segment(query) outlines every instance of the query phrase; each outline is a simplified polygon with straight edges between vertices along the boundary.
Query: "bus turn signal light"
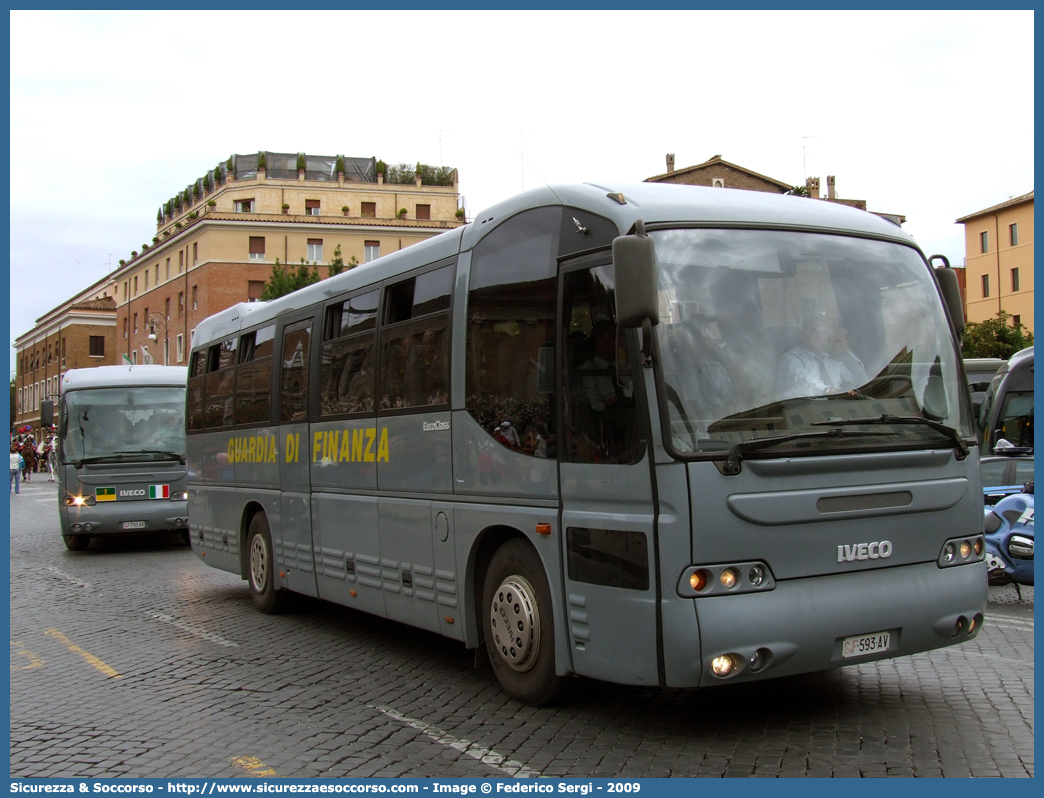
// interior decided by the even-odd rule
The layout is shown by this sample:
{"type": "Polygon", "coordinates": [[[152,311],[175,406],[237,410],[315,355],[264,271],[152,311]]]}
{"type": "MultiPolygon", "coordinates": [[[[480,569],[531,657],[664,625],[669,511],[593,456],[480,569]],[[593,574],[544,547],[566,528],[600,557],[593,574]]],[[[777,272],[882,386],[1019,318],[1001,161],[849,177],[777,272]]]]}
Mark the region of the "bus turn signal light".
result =
{"type": "Polygon", "coordinates": [[[542,535],[550,535],[552,530],[550,523],[537,523],[535,527],[536,533],[542,535]]]}

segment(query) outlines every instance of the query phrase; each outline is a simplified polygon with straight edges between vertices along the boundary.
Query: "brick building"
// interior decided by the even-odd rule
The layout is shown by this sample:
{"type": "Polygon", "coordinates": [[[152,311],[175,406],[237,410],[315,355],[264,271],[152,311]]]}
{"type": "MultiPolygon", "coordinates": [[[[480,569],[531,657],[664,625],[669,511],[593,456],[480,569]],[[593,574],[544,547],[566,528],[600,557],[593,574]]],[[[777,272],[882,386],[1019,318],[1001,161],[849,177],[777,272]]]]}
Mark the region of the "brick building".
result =
{"type": "Polygon", "coordinates": [[[1011,324],[1019,324],[1032,333],[1034,328],[1034,191],[957,219],[955,223],[964,224],[966,249],[965,264],[966,287],[965,294],[965,316],[968,321],[980,322],[993,318],[1002,310],[1011,315],[1011,324]]]}
{"type": "Polygon", "coordinates": [[[16,428],[29,424],[39,440],[40,401],[58,396],[61,375],[68,369],[117,364],[121,359],[116,347],[116,303],[112,296],[116,288],[111,279],[107,277],[36,320],[34,328],[18,337],[14,343],[16,357],[14,405],[16,428]]]}

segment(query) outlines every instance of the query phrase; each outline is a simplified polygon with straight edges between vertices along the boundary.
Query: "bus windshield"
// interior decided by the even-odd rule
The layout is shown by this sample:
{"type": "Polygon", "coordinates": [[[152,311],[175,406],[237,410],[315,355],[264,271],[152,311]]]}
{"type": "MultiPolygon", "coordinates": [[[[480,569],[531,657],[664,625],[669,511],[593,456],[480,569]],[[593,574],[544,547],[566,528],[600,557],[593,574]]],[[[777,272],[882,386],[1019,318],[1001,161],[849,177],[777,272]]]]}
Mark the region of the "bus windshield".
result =
{"type": "Polygon", "coordinates": [[[63,396],[60,421],[61,457],[63,463],[116,462],[129,459],[175,459],[185,462],[185,387],[116,387],[71,391],[63,396]]]}
{"type": "Polygon", "coordinates": [[[660,277],[660,324],[657,331],[663,407],[669,421],[668,447],[682,457],[734,449],[766,438],[754,447],[765,456],[891,448],[963,446],[962,440],[974,436],[958,370],[956,347],[929,270],[914,248],[882,241],[802,232],[731,229],[677,229],[652,232],[660,277]]]}

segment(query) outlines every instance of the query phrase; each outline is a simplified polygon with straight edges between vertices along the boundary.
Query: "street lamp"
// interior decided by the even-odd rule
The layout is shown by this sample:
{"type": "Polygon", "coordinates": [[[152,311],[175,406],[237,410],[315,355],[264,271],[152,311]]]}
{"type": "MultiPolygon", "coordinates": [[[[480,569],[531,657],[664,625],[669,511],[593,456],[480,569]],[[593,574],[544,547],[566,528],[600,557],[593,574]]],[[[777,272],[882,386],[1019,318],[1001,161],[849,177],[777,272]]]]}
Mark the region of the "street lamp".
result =
{"type": "Polygon", "coordinates": [[[158,339],[156,332],[156,324],[162,326],[164,334],[164,345],[163,349],[164,353],[164,365],[168,365],[169,347],[169,341],[167,327],[166,323],[163,317],[151,312],[147,320],[149,328],[148,340],[156,342],[158,339]]]}

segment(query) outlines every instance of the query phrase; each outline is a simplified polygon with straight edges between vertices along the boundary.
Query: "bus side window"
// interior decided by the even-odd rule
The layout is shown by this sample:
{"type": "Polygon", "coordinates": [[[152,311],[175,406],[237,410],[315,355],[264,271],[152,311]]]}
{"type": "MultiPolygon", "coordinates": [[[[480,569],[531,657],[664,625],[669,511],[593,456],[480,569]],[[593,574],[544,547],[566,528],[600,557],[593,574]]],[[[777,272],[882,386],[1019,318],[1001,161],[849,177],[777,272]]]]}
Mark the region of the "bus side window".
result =
{"type": "Polygon", "coordinates": [[[307,421],[308,406],[307,395],[311,326],[312,322],[309,320],[288,326],[284,329],[283,336],[282,363],[280,393],[280,416],[282,424],[307,421]]]}
{"type": "Polygon", "coordinates": [[[234,419],[236,424],[271,423],[271,377],[274,348],[274,335],[275,325],[271,324],[263,328],[243,335],[240,340],[240,361],[236,371],[236,382],[234,419]]]}
{"type": "Polygon", "coordinates": [[[187,395],[187,431],[203,430],[203,417],[205,382],[206,350],[198,350],[191,355],[187,395]]]}
{"type": "Polygon", "coordinates": [[[628,464],[638,462],[644,454],[644,443],[640,437],[630,363],[623,337],[613,317],[615,286],[612,266],[606,265],[571,272],[564,276],[563,337],[567,346],[564,381],[567,391],[563,429],[565,442],[564,457],[571,462],[628,464]]]}
{"type": "Polygon", "coordinates": [[[472,260],[467,310],[467,336],[465,356],[465,406],[468,413],[491,436],[488,445],[501,445],[532,457],[556,458],[555,424],[554,357],[558,234],[562,221],[561,208],[537,208],[518,215],[501,224],[475,247],[472,260]]]}
{"type": "Polygon", "coordinates": [[[208,351],[205,400],[204,401],[204,427],[209,428],[233,425],[233,396],[237,342],[237,338],[231,338],[216,344],[212,345],[208,351]]]}
{"type": "Polygon", "coordinates": [[[325,417],[343,414],[373,412],[373,386],[375,370],[374,354],[377,306],[380,292],[376,290],[327,306],[320,363],[320,415],[325,417]]]}
{"type": "Polygon", "coordinates": [[[441,406],[449,403],[449,313],[454,267],[449,265],[385,287],[385,323],[382,329],[379,396],[381,409],[441,406]]]}

